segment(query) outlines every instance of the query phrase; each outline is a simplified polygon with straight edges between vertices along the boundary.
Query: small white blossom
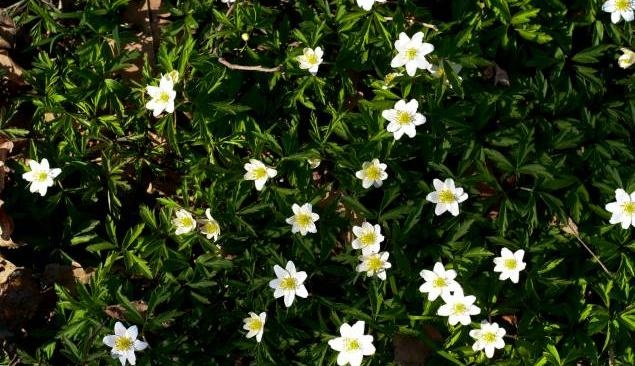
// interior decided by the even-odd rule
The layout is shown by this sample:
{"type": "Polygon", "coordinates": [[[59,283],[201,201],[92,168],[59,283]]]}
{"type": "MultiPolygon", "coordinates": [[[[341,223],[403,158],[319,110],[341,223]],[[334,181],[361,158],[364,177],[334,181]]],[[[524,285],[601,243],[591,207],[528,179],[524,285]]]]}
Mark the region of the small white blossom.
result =
{"type": "Polygon", "coordinates": [[[316,233],[317,229],[315,223],[319,219],[319,215],[312,212],[312,206],[310,203],[306,203],[300,207],[297,203],[292,205],[292,210],[294,215],[286,219],[287,223],[292,225],[292,233],[300,232],[300,234],[304,236],[308,233],[316,233]]]}
{"type": "Polygon", "coordinates": [[[303,49],[303,54],[295,58],[300,64],[300,69],[307,69],[311,74],[316,75],[320,64],[323,62],[323,52],[320,46],[315,48],[316,49],[306,48],[303,49]]]}
{"type": "Polygon", "coordinates": [[[354,226],[352,230],[356,238],[352,242],[353,249],[361,249],[363,255],[366,255],[379,252],[380,244],[384,239],[384,237],[381,233],[381,227],[377,224],[373,225],[365,221],[361,226],[354,226]]]}
{"type": "Polygon", "coordinates": [[[391,67],[395,68],[400,67],[405,65],[407,74],[410,76],[414,76],[417,69],[428,69],[432,66],[425,57],[425,56],[433,51],[434,47],[432,44],[423,42],[423,33],[419,32],[415,33],[412,38],[409,38],[406,33],[402,32],[399,34],[399,38],[395,43],[395,47],[398,53],[391,61],[391,67]]]}
{"type": "Polygon", "coordinates": [[[255,184],[256,190],[262,190],[267,180],[276,176],[278,170],[268,167],[260,161],[255,159],[250,159],[250,161],[243,166],[246,171],[244,175],[244,180],[253,180],[255,184]]]}
{"type": "Polygon", "coordinates": [[[418,100],[412,99],[407,104],[405,100],[400,100],[395,104],[393,109],[384,110],[381,115],[390,122],[387,127],[387,131],[393,133],[394,139],[398,140],[405,134],[411,138],[413,138],[416,134],[416,126],[424,124],[426,122],[426,118],[421,114],[417,112],[418,108],[418,100]]]}
{"type": "Polygon", "coordinates": [[[463,188],[456,188],[453,179],[448,178],[443,182],[437,178],[433,180],[435,191],[430,193],[426,196],[426,200],[436,204],[435,211],[435,215],[439,216],[448,210],[453,216],[459,215],[459,203],[460,203],[468,199],[468,194],[464,192],[463,188]]]}
{"type": "Polygon", "coordinates": [[[500,349],[504,348],[505,344],[503,337],[506,333],[505,329],[500,327],[496,322],[490,324],[488,321],[482,321],[480,329],[476,329],[470,330],[469,335],[476,340],[475,341],[472,347],[473,351],[485,350],[485,353],[488,358],[492,358],[495,352],[495,349],[500,349]]]}
{"type": "Polygon", "coordinates": [[[274,271],[277,278],[270,281],[269,286],[274,289],[274,298],[278,298],[284,296],[284,303],[286,307],[291,307],[296,295],[303,298],[307,297],[308,293],[303,283],[307,277],[307,273],[303,271],[297,272],[294,264],[292,261],[288,261],[285,269],[277,265],[274,266],[274,271]]]}
{"type": "Polygon", "coordinates": [[[505,280],[509,278],[513,283],[518,283],[519,279],[519,273],[526,268],[526,263],[522,261],[525,252],[521,249],[513,252],[506,248],[502,248],[500,257],[494,258],[494,263],[495,265],[494,272],[501,272],[499,278],[501,280],[505,280]]]}
{"type": "Polygon", "coordinates": [[[602,9],[603,11],[611,13],[611,21],[614,23],[618,23],[622,17],[626,22],[631,22],[634,18],[635,0],[608,0],[603,4],[602,9]]]}
{"type": "Polygon", "coordinates": [[[357,5],[361,7],[363,9],[367,11],[371,10],[372,7],[375,2],[380,3],[384,3],[387,1],[385,0],[357,0],[357,5]]]}
{"type": "Polygon", "coordinates": [[[235,2],[237,0],[221,0],[221,2],[227,4],[228,6],[235,2]]]}
{"type": "Polygon", "coordinates": [[[419,287],[419,291],[423,293],[428,293],[428,301],[435,301],[441,294],[450,295],[454,292],[463,290],[459,283],[455,281],[457,275],[454,270],[445,270],[444,265],[440,262],[436,262],[433,268],[433,271],[427,270],[422,270],[419,275],[426,281],[419,287]]]}
{"type": "Polygon", "coordinates": [[[176,218],[172,219],[172,222],[176,227],[175,235],[179,235],[184,234],[192,231],[196,229],[196,221],[189,212],[183,209],[179,209],[176,213],[176,218]]]}
{"type": "Polygon", "coordinates": [[[146,92],[152,99],[146,103],[146,108],[153,111],[153,116],[157,117],[164,111],[171,114],[174,110],[174,101],[176,94],[173,88],[174,86],[173,78],[162,76],[158,87],[150,85],[146,86],[146,92]]]}
{"type": "Polygon", "coordinates": [[[200,228],[200,232],[205,235],[208,240],[213,238],[215,243],[217,241],[220,234],[220,226],[216,220],[211,216],[211,211],[208,207],[205,212],[206,219],[202,221],[202,225],[200,228]]]}
{"type": "Polygon", "coordinates": [[[352,366],[359,366],[362,362],[363,356],[369,356],[375,354],[375,348],[373,344],[373,335],[364,335],[364,331],[365,321],[357,321],[352,327],[346,323],[342,324],[340,328],[340,337],[335,338],[328,341],[329,346],[334,350],[339,352],[337,359],[337,364],[341,366],[348,364],[352,366]]]}
{"type": "Polygon", "coordinates": [[[382,163],[378,159],[374,159],[370,162],[364,162],[362,165],[362,169],[356,172],[355,175],[357,178],[362,180],[362,186],[366,189],[370,187],[371,185],[377,188],[382,186],[383,182],[388,176],[386,172],[387,165],[382,163]]]}
{"type": "Polygon", "coordinates": [[[618,64],[621,68],[625,69],[630,67],[631,66],[635,63],[635,52],[627,48],[620,48],[620,50],[624,53],[618,57],[618,64]]]}
{"type": "Polygon", "coordinates": [[[121,322],[116,322],[114,329],[114,335],[108,335],[103,338],[103,342],[106,346],[111,347],[111,354],[112,358],[118,358],[122,365],[125,366],[127,361],[132,365],[136,365],[136,358],[135,351],[140,351],[145,349],[148,345],[147,343],[139,340],[137,340],[138,330],[136,326],[134,325],[126,329],[121,322]]]}
{"type": "Polygon", "coordinates": [[[29,182],[30,182],[30,192],[38,192],[41,196],[45,195],[49,187],[53,186],[55,178],[61,173],[61,169],[57,168],[50,169],[48,160],[44,157],[39,164],[36,160],[28,160],[28,163],[31,170],[22,174],[22,178],[29,182]]]}
{"type": "Polygon", "coordinates": [[[266,312],[261,312],[259,315],[249,311],[249,317],[243,319],[244,324],[243,329],[248,331],[245,338],[251,338],[255,336],[258,343],[260,343],[263,335],[266,318],[266,312]]]}
{"type": "Polygon", "coordinates": [[[624,189],[615,189],[615,195],[616,201],[606,204],[605,209],[612,213],[609,223],[613,224],[620,223],[623,229],[628,229],[631,224],[635,227],[635,190],[629,195],[624,189]]]}
{"type": "Polygon", "coordinates": [[[474,305],[476,298],[472,295],[464,296],[463,289],[454,291],[453,295],[447,294],[440,295],[445,302],[437,311],[437,315],[444,316],[449,316],[448,321],[450,325],[455,325],[459,323],[466,325],[470,324],[471,320],[471,315],[476,315],[480,313],[480,308],[474,305]]]}
{"type": "Polygon", "coordinates": [[[389,252],[381,252],[379,253],[372,253],[365,255],[359,256],[359,260],[362,262],[356,267],[356,272],[366,272],[367,277],[371,277],[375,275],[382,280],[386,280],[386,269],[391,268],[391,263],[388,262],[389,252]]]}

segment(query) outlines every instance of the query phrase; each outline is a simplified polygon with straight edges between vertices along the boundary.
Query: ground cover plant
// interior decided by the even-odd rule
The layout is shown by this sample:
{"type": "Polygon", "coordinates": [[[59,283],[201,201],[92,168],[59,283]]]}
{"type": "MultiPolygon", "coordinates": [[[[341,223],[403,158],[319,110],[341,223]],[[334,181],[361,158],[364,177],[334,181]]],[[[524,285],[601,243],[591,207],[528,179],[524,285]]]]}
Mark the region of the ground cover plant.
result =
{"type": "Polygon", "coordinates": [[[197,0],[22,0],[0,2],[0,68],[3,80],[0,120],[0,365],[78,365],[635,365],[634,229],[635,225],[635,130],[633,2],[629,0],[478,0],[474,1],[346,0],[287,1],[197,0]]]}

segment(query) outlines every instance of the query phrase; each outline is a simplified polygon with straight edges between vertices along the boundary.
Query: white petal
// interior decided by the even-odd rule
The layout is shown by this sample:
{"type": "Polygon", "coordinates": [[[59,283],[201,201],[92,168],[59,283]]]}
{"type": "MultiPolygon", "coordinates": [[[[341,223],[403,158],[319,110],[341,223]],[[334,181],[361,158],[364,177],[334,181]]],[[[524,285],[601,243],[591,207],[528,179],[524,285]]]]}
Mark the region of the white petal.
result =
{"type": "Polygon", "coordinates": [[[113,335],[108,335],[103,338],[103,342],[106,346],[110,347],[114,347],[115,341],[117,338],[117,336],[113,335]]]}
{"type": "Polygon", "coordinates": [[[127,333],[130,338],[134,340],[136,340],[138,335],[138,329],[136,325],[133,325],[127,329],[127,333]]]}
{"type": "Polygon", "coordinates": [[[134,343],[134,349],[138,351],[141,351],[148,347],[148,343],[139,340],[135,340],[134,343]]]}

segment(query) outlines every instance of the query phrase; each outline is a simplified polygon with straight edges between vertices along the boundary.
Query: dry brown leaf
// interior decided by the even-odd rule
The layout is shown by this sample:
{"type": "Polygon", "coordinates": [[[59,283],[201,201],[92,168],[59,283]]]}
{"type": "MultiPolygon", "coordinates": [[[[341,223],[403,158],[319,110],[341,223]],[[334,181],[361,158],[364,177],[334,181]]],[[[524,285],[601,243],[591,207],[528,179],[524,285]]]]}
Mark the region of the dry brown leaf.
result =
{"type": "Polygon", "coordinates": [[[7,14],[0,13],[0,49],[9,49],[14,47],[14,41],[16,33],[16,28],[15,23],[12,18],[6,15],[7,14]]]}
{"type": "MultiPolygon", "coordinates": [[[[35,280],[30,272],[22,268],[13,268],[12,271],[6,263],[3,270],[0,275],[4,279],[0,284],[0,324],[5,324],[10,329],[14,329],[22,326],[36,314],[41,300],[41,295],[39,285],[35,280]],[[9,270],[10,273],[6,274],[9,270]]],[[[8,261],[0,259],[3,263],[8,261]]]]}
{"type": "Polygon", "coordinates": [[[0,284],[5,283],[10,275],[16,268],[16,266],[1,256],[0,257],[0,284]]]}
{"type": "Polygon", "coordinates": [[[74,279],[79,282],[83,284],[88,284],[95,273],[95,269],[91,267],[85,269],[77,262],[73,261],[71,265],[72,267],[72,274],[74,279]]]}
{"type": "Polygon", "coordinates": [[[22,76],[23,72],[23,69],[13,61],[6,50],[0,48],[0,67],[4,68],[7,74],[8,80],[13,83],[19,86],[23,86],[26,84],[22,76]]]}
{"type": "MultiPolygon", "coordinates": [[[[111,305],[107,306],[104,310],[105,313],[112,318],[122,321],[127,321],[126,315],[127,311],[126,308],[121,305],[117,304],[118,305],[111,305]]],[[[141,300],[131,301],[132,308],[133,306],[137,312],[139,312],[142,317],[146,317],[148,306],[144,301],[141,300]]]]}

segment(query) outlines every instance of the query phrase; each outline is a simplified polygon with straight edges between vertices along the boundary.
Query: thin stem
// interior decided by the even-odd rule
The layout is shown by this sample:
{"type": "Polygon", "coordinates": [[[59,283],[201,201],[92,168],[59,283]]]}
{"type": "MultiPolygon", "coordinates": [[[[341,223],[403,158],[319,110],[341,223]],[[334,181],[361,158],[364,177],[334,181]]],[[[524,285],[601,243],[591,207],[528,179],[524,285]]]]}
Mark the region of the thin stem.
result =
{"type": "Polygon", "coordinates": [[[239,65],[231,63],[226,60],[222,57],[219,57],[218,61],[222,64],[230,69],[236,70],[251,71],[266,72],[271,73],[279,71],[281,69],[282,65],[277,66],[272,68],[264,67],[259,65],[253,66],[239,65]]]}

